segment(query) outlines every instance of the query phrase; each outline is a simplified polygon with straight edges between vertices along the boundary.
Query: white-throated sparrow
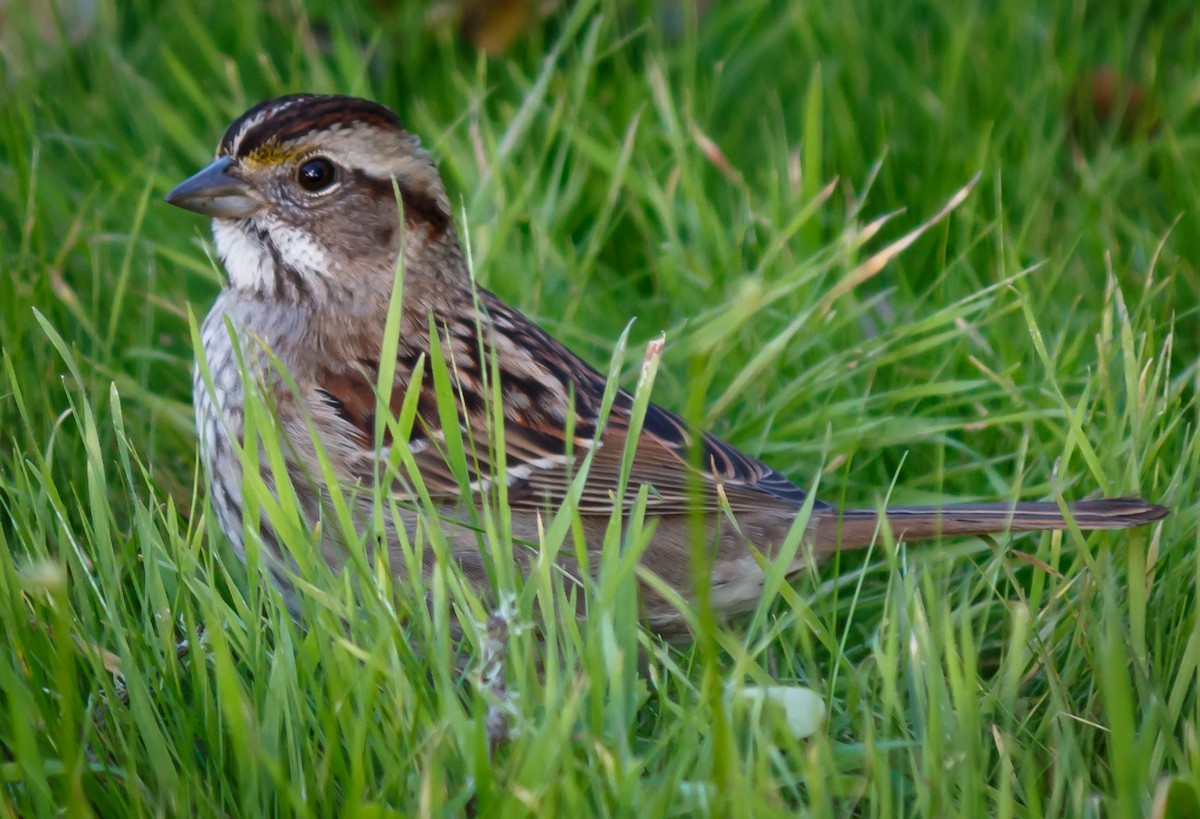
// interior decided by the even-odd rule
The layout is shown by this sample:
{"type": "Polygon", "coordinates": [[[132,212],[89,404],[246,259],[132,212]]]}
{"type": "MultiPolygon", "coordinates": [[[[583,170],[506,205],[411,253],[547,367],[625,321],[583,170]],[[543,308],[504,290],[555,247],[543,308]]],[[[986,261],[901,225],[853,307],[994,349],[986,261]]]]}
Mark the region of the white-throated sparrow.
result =
{"type": "MultiPolygon", "coordinates": [[[[507,490],[515,538],[538,542],[537,514],[562,502],[580,462],[602,428],[578,508],[594,557],[615,502],[630,505],[640,485],[651,485],[647,513],[658,520],[642,564],[687,598],[692,586],[688,513],[699,505],[708,516],[712,563],[710,602],[728,614],[757,604],[764,575],[750,548],[771,556],[788,531],[807,496],[778,472],[711,435],[690,431],[679,417],[652,404],[647,411],[624,498],[615,498],[633,399],[621,390],[605,425],[600,416],[606,378],[521,314],[472,283],[454,227],[449,199],[430,157],[390,110],[374,102],[339,96],[295,95],[264,101],[229,126],[212,164],[168,193],[167,202],[213,217],[214,238],[229,277],[200,333],[214,388],[210,393],[197,371],[194,397],[201,451],[221,529],[242,550],[242,475],[237,449],[243,435],[243,389],[227,319],[252,371],[262,373],[288,444],[288,470],[307,515],[316,520],[327,496],[309,427],[315,429],[339,482],[370,486],[380,473],[380,449],[398,443],[376,439],[376,382],[397,265],[402,255],[404,283],[400,336],[390,408],[398,412],[419,361],[429,362],[430,326],[436,326],[456,389],[458,421],[468,445],[469,492],[486,492],[495,478],[488,440],[490,417],[485,374],[496,366],[503,411],[507,490]],[[275,371],[267,350],[291,373],[295,393],[275,371]],[[739,525],[721,524],[719,507],[725,500],[739,525]],[[699,470],[692,466],[691,447],[700,448],[699,470]]],[[[446,510],[448,537],[469,578],[485,581],[477,531],[454,523],[466,501],[445,455],[445,439],[431,375],[424,372],[418,398],[418,419],[407,445],[431,498],[446,510]]],[[[889,508],[886,522],[898,539],[1065,528],[1065,519],[1055,502],[889,508]]],[[[805,534],[817,557],[873,542],[879,522],[873,509],[841,509],[816,500],[805,534]]],[[[1119,529],[1159,520],[1168,509],[1136,499],[1106,499],[1070,504],[1071,515],[1082,529],[1119,529]]],[[[672,635],[684,627],[675,607],[645,588],[642,601],[650,628],[672,635]]],[[[269,524],[262,524],[271,569],[288,591],[286,560],[269,524]]],[[[337,543],[328,543],[325,554],[338,564],[337,543]]],[[[369,500],[357,510],[366,526],[369,500]]],[[[406,493],[403,480],[389,491],[406,493]]],[[[404,525],[415,527],[415,510],[404,525]]]]}

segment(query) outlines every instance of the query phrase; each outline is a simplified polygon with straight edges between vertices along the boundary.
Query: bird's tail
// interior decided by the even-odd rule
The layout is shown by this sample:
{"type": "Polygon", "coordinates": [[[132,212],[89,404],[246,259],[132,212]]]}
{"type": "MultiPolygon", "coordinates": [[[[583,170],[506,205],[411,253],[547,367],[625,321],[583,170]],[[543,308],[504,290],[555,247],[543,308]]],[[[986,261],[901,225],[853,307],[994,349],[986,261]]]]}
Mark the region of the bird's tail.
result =
{"type": "MultiPolygon", "coordinates": [[[[935,539],[942,536],[990,534],[1014,531],[1060,530],[1068,528],[1067,520],[1059,506],[1052,502],[1021,502],[1013,504],[964,504],[939,507],[923,506],[899,506],[886,509],[887,525],[896,539],[910,541],[935,539]]],[[[1069,515],[1081,530],[1122,529],[1142,525],[1162,519],[1170,509],[1135,498],[1116,498],[1074,502],[1065,505],[1069,515]]],[[[865,547],[879,540],[878,512],[874,509],[857,508],[818,514],[817,539],[819,543],[842,549],[865,547]]]]}

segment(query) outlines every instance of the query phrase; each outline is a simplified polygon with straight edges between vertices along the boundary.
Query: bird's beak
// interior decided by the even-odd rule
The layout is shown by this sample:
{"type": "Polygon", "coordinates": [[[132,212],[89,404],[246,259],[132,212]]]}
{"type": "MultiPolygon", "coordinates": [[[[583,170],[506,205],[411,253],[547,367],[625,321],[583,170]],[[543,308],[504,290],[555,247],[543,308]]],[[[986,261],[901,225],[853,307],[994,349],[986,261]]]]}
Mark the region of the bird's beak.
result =
{"type": "Polygon", "coordinates": [[[263,200],[253,186],[229,173],[232,160],[228,157],[220,157],[205,168],[175,187],[164,199],[168,203],[191,211],[218,218],[234,219],[248,217],[263,208],[263,200]]]}

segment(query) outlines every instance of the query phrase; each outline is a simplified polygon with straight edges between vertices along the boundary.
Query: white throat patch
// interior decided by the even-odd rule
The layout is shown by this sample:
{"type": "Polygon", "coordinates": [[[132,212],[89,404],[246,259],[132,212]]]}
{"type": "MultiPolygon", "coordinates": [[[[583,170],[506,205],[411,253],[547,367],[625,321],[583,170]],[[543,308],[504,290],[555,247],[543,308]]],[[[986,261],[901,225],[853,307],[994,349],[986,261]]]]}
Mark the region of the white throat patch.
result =
{"type": "Polygon", "coordinates": [[[228,274],[230,283],[235,289],[276,294],[289,289],[298,289],[296,279],[300,279],[300,287],[311,292],[323,289],[327,278],[333,274],[330,257],[325,248],[304,230],[275,222],[266,224],[267,241],[274,244],[275,254],[243,226],[230,220],[213,220],[213,231],[216,247],[228,274]],[[287,270],[277,270],[277,261],[286,266],[287,270]]]}
{"type": "Polygon", "coordinates": [[[316,241],[310,233],[288,225],[272,224],[267,227],[270,238],[275,244],[283,262],[297,272],[310,288],[318,286],[332,273],[330,257],[323,245],[316,241]]]}
{"type": "Polygon", "coordinates": [[[217,250],[229,277],[230,283],[236,290],[273,292],[275,274],[273,261],[268,251],[233,221],[221,219],[213,219],[213,235],[217,250]]]}

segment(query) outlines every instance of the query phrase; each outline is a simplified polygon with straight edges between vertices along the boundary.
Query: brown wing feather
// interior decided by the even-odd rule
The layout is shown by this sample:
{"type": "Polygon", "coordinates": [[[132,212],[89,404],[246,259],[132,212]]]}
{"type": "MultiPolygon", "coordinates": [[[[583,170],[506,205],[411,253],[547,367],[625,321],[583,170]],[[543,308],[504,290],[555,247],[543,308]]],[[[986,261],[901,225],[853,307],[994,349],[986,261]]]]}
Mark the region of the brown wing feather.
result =
{"type": "MultiPolygon", "coordinates": [[[[603,376],[518,312],[481,289],[478,297],[487,314],[485,347],[496,354],[505,406],[505,462],[509,501],[514,508],[551,508],[566,499],[573,479],[595,440],[606,382],[603,376]],[[567,416],[574,412],[572,440],[567,441],[567,416]]],[[[803,504],[807,494],[769,467],[708,433],[697,436],[680,417],[651,403],[646,414],[622,505],[631,505],[640,485],[650,486],[648,510],[657,514],[683,513],[696,505],[715,510],[723,493],[734,512],[793,507],[803,504]],[[692,445],[699,445],[700,469],[692,467],[692,445]]],[[[489,450],[487,391],[478,361],[479,341],[474,316],[437,316],[445,332],[443,347],[459,398],[460,428],[468,454],[467,478],[475,492],[490,489],[497,459],[489,450]]],[[[631,395],[621,389],[617,395],[593,459],[579,505],[581,513],[606,514],[613,509],[633,403],[631,395]]],[[[450,501],[462,494],[446,459],[431,371],[426,370],[418,399],[418,423],[408,444],[431,496],[450,501]]],[[[322,378],[319,396],[357,431],[356,442],[369,447],[375,436],[377,362],[361,361],[351,370],[331,371],[322,378]]],[[[406,338],[388,408],[398,414],[421,350],[406,338]]]]}

